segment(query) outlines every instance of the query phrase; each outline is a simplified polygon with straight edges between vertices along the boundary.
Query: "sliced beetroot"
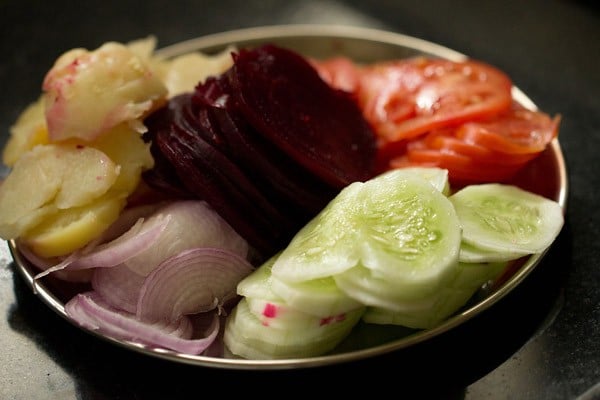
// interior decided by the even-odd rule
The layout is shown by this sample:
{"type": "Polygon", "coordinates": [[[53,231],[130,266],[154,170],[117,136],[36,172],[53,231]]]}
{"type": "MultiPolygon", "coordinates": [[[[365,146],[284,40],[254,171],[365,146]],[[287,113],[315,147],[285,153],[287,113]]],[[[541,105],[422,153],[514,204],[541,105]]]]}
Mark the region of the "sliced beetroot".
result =
{"type": "Polygon", "coordinates": [[[355,181],[364,181],[374,176],[376,147],[375,135],[348,93],[333,89],[324,82],[310,64],[297,54],[272,46],[265,46],[255,50],[244,50],[234,57],[235,65],[225,73],[198,84],[193,92],[170,99],[166,106],[150,115],[145,121],[148,131],[143,137],[151,143],[151,151],[155,158],[155,167],[143,175],[148,185],[187,197],[204,199],[241,235],[249,242],[264,260],[285,246],[297,231],[322,209],[341,188],[355,181]]]}
{"type": "Polygon", "coordinates": [[[216,135],[220,137],[228,151],[228,156],[242,168],[262,191],[275,197],[274,201],[282,207],[288,213],[299,218],[302,225],[322,209],[335,195],[337,191],[319,179],[309,171],[282,152],[278,148],[268,141],[249,124],[245,120],[232,103],[231,98],[227,93],[231,90],[224,79],[211,78],[204,84],[197,87],[193,100],[197,106],[202,109],[202,116],[210,123],[212,131],[219,131],[216,135]]]}
{"type": "Polygon", "coordinates": [[[249,125],[224,109],[215,108],[210,110],[218,122],[222,134],[231,149],[232,158],[249,173],[257,185],[266,193],[271,193],[281,200],[282,207],[305,222],[317,213],[335,196],[336,192],[332,187],[325,184],[295,162],[278,151],[249,125]]]}
{"type": "Polygon", "coordinates": [[[325,181],[339,189],[355,181],[363,181],[372,177],[375,169],[376,143],[374,132],[363,116],[356,102],[347,92],[333,89],[321,79],[318,73],[307,60],[297,53],[274,45],[265,45],[255,49],[243,49],[234,55],[234,65],[226,74],[232,89],[231,93],[244,117],[267,139],[299,163],[325,181]]]}
{"type": "Polygon", "coordinates": [[[297,228],[296,223],[285,215],[262,194],[239,168],[213,146],[202,138],[189,132],[172,128],[159,131],[155,139],[158,146],[166,158],[171,162],[188,191],[198,198],[206,200],[221,216],[261,254],[267,256],[272,254],[289,240],[289,233],[297,228]]]}

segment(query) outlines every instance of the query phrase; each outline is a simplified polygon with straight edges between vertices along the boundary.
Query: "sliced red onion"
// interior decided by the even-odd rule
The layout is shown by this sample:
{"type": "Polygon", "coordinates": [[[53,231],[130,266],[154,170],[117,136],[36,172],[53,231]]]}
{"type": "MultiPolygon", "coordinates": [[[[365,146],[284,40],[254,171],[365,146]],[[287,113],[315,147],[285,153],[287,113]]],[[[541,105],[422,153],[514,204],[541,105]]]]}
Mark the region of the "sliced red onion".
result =
{"type": "Polygon", "coordinates": [[[133,207],[125,208],[121,213],[118,219],[102,234],[102,242],[108,242],[113,240],[127,232],[135,224],[141,219],[146,219],[159,209],[165,206],[165,202],[139,205],[133,207]]]}
{"type": "Polygon", "coordinates": [[[146,220],[140,219],[125,233],[110,242],[99,245],[92,251],[75,259],[68,267],[72,269],[102,268],[111,267],[121,264],[150,248],[155,245],[169,224],[171,216],[162,214],[154,218],[150,218],[146,220]]]}
{"type": "Polygon", "coordinates": [[[249,245],[233,228],[204,201],[194,200],[183,200],[170,203],[156,212],[146,223],[152,224],[154,219],[164,218],[163,215],[169,215],[170,219],[166,228],[161,234],[158,242],[125,262],[128,267],[141,275],[147,275],[164,260],[177,254],[184,250],[201,247],[213,247],[226,249],[246,259],[249,252],[249,245]]]}
{"type": "MultiPolygon", "coordinates": [[[[57,257],[49,259],[47,258],[43,258],[34,253],[28,246],[22,243],[18,243],[17,248],[21,255],[32,265],[42,272],[59,265],[67,265],[72,262],[75,256],[71,255],[63,259],[57,257]]],[[[56,278],[69,282],[78,282],[76,283],[88,282],[92,279],[93,270],[79,270],[77,271],[56,271],[56,278]]],[[[36,289],[35,281],[36,282],[38,278],[37,275],[34,279],[34,284],[33,288],[35,293],[36,289]]],[[[60,267],[62,270],[64,267],[60,267]]]]}
{"type": "Polygon", "coordinates": [[[170,323],[160,322],[154,323],[142,322],[129,313],[115,309],[106,303],[98,293],[92,291],[79,294],[72,298],[65,306],[65,310],[68,316],[83,327],[117,339],[127,340],[155,347],[168,349],[187,354],[199,354],[206,350],[213,342],[219,333],[219,319],[216,314],[212,324],[205,337],[196,339],[191,338],[192,332],[190,320],[186,317],[182,317],[170,323]]]}
{"type": "Polygon", "coordinates": [[[157,218],[152,218],[149,222],[145,223],[143,219],[139,219],[126,233],[107,243],[99,244],[100,239],[91,242],[83,248],[72,253],[62,261],[38,274],[34,278],[35,281],[51,273],[66,270],[70,271],[84,269],[112,267],[122,263],[147,249],[155,244],[169,223],[170,215],[161,215],[157,218]]]}
{"type": "Polygon", "coordinates": [[[228,250],[204,247],[187,250],[167,259],[156,268],[146,279],[141,289],[137,310],[137,315],[139,319],[152,321],[161,320],[176,320],[180,315],[195,314],[219,307],[227,300],[235,296],[238,282],[254,270],[252,264],[244,258],[228,250]]]}
{"type": "Polygon", "coordinates": [[[139,275],[122,264],[111,268],[101,268],[93,269],[94,273],[91,281],[93,289],[102,296],[107,303],[116,308],[124,310],[134,314],[136,313],[137,306],[140,290],[143,284],[145,277],[139,275]]]}

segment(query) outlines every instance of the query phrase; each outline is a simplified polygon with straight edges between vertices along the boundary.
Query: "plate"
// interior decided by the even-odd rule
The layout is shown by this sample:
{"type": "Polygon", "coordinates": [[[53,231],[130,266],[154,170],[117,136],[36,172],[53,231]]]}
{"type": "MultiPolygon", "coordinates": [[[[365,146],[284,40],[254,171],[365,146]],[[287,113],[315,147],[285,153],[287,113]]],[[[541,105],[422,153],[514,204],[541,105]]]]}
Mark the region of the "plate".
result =
{"type": "MultiPolygon", "coordinates": [[[[500,281],[489,287],[484,287],[457,313],[435,328],[424,330],[414,330],[398,326],[360,325],[331,353],[322,356],[298,359],[272,360],[249,360],[230,357],[217,357],[186,355],[111,338],[88,330],[93,335],[133,351],[176,362],[216,368],[235,369],[280,369],[305,368],[350,362],[394,352],[434,338],[462,324],[495,304],[523,281],[540,262],[545,253],[532,256],[513,265],[500,281]]],[[[301,25],[284,25],[260,27],[224,32],[182,42],[160,49],[157,54],[167,58],[195,51],[201,51],[208,54],[217,53],[232,44],[239,48],[258,46],[267,42],[292,49],[310,57],[324,58],[336,55],[345,55],[359,62],[371,62],[422,55],[444,58],[456,61],[467,58],[464,54],[430,42],[396,33],[366,28],[339,26],[301,25]]],[[[565,210],[567,197],[567,181],[565,161],[558,140],[554,139],[550,146],[511,182],[516,185],[554,200],[565,210]]],[[[74,325],[82,329],[67,317],[63,306],[73,294],[81,290],[81,286],[58,281],[50,276],[45,278],[36,285],[36,295],[49,307],[74,325]]],[[[33,289],[33,278],[37,272],[19,253],[14,241],[9,241],[9,248],[14,259],[17,270],[33,289]]],[[[536,109],[535,104],[521,91],[514,86],[513,91],[515,99],[527,108],[536,109]]]]}

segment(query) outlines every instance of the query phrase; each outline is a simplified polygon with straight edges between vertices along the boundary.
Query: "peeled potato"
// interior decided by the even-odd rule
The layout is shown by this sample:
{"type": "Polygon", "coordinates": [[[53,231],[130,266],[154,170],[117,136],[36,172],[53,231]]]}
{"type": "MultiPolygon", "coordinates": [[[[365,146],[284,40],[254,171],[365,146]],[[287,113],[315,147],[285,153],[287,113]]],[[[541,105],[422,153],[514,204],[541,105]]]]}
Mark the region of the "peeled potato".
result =
{"type": "Polygon", "coordinates": [[[3,183],[0,187],[0,238],[9,239],[18,237],[39,223],[45,218],[59,209],[81,206],[91,202],[106,193],[116,180],[120,169],[106,154],[94,148],[63,144],[61,145],[51,144],[37,147],[21,156],[3,183]]]}
{"type": "Polygon", "coordinates": [[[84,206],[61,210],[41,223],[22,237],[23,242],[38,255],[49,258],[68,254],[84,246],[92,240],[100,236],[118,217],[125,205],[126,199],[120,196],[106,196],[84,206]]]}
{"type": "Polygon", "coordinates": [[[43,96],[38,99],[38,100],[30,104],[19,116],[16,121],[10,128],[10,136],[3,150],[2,156],[2,160],[5,165],[11,167],[15,164],[19,157],[39,144],[47,144],[49,139],[45,121],[43,96]]]}

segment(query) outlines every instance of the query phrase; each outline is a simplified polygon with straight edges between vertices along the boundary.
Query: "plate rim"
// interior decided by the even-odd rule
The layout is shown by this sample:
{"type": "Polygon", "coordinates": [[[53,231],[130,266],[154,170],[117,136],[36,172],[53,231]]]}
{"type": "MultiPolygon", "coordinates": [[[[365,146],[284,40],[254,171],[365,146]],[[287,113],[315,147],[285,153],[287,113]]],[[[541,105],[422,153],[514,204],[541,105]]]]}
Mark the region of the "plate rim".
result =
{"type": "MultiPolygon", "coordinates": [[[[16,240],[8,240],[9,250],[17,270],[35,294],[48,306],[72,325],[97,337],[121,347],[147,355],[181,363],[214,368],[243,370],[252,369],[275,370],[317,367],[362,360],[394,352],[424,342],[451,330],[466,322],[498,302],[522,282],[538,265],[551,246],[541,253],[530,256],[510,278],[488,296],[449,318],[434,328],[418,331],[413,334],[372,347],[314,357],[302,358],[260,360],[183,354],[106,336],[78,324],[67,316],[62,302],[41,282],[33,282],[34,275],[26,266],[31,264],[19,253],[16,240]]],[[[167,58],[188,52],[219,47],[223,48],[232,43],[265,40],[275,37],[281,39],[299,37],[337,37],[344,40],[355,39],[405,47],[456,61],[467,59],[467,55],[430,41],[400,33],[381,29],[356,26],[311,24],[289,24],[285,25],[270,25],[224,31],[182,41],[157,49],[154,55],[167,58]]],[[[557,163],[559,190],[556,200],[565,214],[566,210],[568,190],[567,167],[559,141],[556,137],[549,146],[557,163]]],[[[531,109],[537,109],[536,104],[523,92],[517,86],[512,86],[513,94],[518,102],[531,109]]]]}

